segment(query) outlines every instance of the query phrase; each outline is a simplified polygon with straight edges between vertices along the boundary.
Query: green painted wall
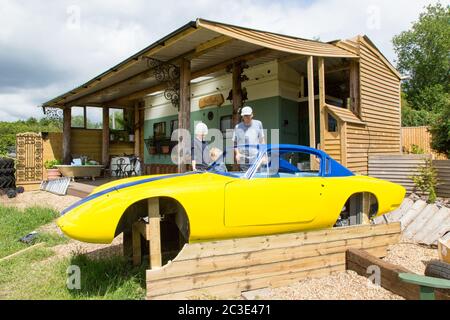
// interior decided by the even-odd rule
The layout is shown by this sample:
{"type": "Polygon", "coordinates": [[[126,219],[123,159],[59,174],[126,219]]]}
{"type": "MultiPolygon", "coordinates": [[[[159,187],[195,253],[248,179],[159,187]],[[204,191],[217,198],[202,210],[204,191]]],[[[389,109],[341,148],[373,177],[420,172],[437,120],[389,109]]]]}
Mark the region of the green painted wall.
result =
{"type": "MultiPolygon", "coordinates": [[[[265,129],[267,129],[268,143],[271,143],[271,136],[270,129],[280,129],[280,143],[285,143],[298,144],[303,131],[299,125],[299,103],[278,96],[257,100],[249,101],[245,104],[252,107],[254,111],[254,118],[261,121],[265,129]]],[[[203,109],[198,111],[192,112],[190,122],[191,130],[192,135],[195,121],[201,121],[208,125],[209,128],[220,128],[220,118],[223,116],[231,115],[232,111],[232,106],[228,104],[220,107],[203,109]],[[211,111],[213,115],[212,121],[208,119],[208,115],[211,111]]],[[[146,139],[153,135],[153,124],[163,121],[166,122],[166,127],[167,137],[170,133],[170,122],[177,119],[177,115],[172,116],[146,120],[144,126],[144,135],[146,139]]],[[[145,163],[148,164],[152,163],[167,164],[171,163],[170,155],[150,155],[145,147],[145,163]]],[[[306,132],[308,131],[306,125],[306,132]]]]}

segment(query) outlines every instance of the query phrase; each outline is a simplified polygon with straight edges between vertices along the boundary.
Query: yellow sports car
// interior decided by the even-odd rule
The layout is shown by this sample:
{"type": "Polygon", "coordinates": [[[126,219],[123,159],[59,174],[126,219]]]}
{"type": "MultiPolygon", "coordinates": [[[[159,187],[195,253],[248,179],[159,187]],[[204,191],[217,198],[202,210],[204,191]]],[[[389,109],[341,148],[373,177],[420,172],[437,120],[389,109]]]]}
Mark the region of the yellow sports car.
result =
{"type": "Polygon", "coordinates": [[[179,247],[184,243],[302,231],[306,230],[336,227],[361,223],[364,217],[361,198],[364,193],[370,200],[370,209],[365,218],[372,218],[394,210],[401,204],[406,190],[400,185],[370,177],[355,175],[322,151],[298,145],[259,145],[256,158],[245,171],[228,171],[224,163],[224,154],[205,171],[176,174],[132,177],[108,183],[97,188],[87,197],[63,211],[57,223],[63,232],[70,237],[81,241],[97,243],[109,243],[122,232],[130,230],[132,224],[148,215],[148,199],[158,198],[160,208],[162,245],[174,243],[179,247]]]}

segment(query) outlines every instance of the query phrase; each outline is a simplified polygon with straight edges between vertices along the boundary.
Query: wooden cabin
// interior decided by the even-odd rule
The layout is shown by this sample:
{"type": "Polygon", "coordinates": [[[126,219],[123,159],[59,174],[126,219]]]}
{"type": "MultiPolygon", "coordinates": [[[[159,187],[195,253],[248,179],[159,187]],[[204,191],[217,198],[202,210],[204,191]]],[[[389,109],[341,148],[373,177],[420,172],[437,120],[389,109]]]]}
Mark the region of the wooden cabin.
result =
{"type": "Polygon", "coordinates": [[[366,35],[330,42],[322,42],[250,29],[201,19],[189,23],[95,78],[77,88],[42,104],[47,113],[62,108],[64,116],[63,151],[65,162],[69,162],[72,154],[83,154],[107,165],[112,155],[131,154],[139,155],[144,161],[147,173],[163,173],[187,170],[184,166],[173,164],[169,153],[174,144],[170,141],[171,133],[178,128],[193,129],[196,122],[200,121],[225,133],[239,121],[239,110],[244,104],[253,107],[255,118],[262,121],[271,142],[271,129],[279,129],[279,142],[306,145],[322,149],[353,171],[366,175],[368,171],[368,156],[374,154],[399,154],[401,150],[400,75],[366,35]]]}

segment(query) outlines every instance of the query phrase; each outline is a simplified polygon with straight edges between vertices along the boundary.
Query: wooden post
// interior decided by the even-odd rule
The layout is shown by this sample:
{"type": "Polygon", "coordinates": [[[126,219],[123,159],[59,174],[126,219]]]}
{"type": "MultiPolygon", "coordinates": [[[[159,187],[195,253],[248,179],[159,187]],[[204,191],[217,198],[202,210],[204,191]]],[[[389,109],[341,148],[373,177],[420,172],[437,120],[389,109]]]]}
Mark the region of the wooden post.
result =
{"type": "MultiPolygon", "coordinates": [[[[308,89],[308,99],[309,121],[309,129],[310,143],[310,147],[316,148],[315,129],[315,108],[314,85],[314,76],[313,57],[309,55],[307,62],[307,67],[308,89]]],[[[310,168],[313,170],[318,167],[315,161],[315,156],[311,154],[310,161],[310,168]]]]}
{"type": "Polygon", "coordinates": [[[360,97],[359,88],[360,90],[359,83],[359,70],[358,63],[354,60],[350,61],[350,110],[353,112],[357,115],[359,115],[359,109],[360,111],[359,104],[360,97]]]}
{"type": "Polygon", "coordinates": [[[139,157],[140,155],[140,142],[141,144],[140,138],[140,134],[142,123],[141,125],[140,119],[140,115],[139,102],[135,102],[134,111],[134,135],[135,139],[134,142],[134,152],[135,156],[139,157]]]}
{"type": "Polygon", "coordinates": [[[233,127],[239,123],[240,117],[238,112],[242,105],[242,71],[243,71],[242,67],[243,61],[239,61],[234,63],[233,62],[232,73],[232,99],[233,103],[232,124],[233,127]]]}
{"type": "MultiPolygon", "coordinates": [[[[182,58],[180,66],[180,108],[178,118],[179,129],[190,130],[190,110],[191,109],[190,102],[190,92],[191,70],[191,64],[189,60],[183,59],[182,58]]],[[[186,165],[183,160],[178,165],[178,172],[182,173],[186,171],[186,165]]],[[[183,157],[186,151],[183,146],[181,152],[183,157]]],[[[181,141],[182,147],[185,141],[181,141]]]]}
{"type": "Polygon", "coordinates": [[[103,118],[102,139],[102,163],[105,167],[109,165],[109,146],[110,142],[109,119],[109,109],[106,105],[103,108],[103,118]]]}
{"type": "Polygon", "coordinates": [[[302,74],[300,77],[300,98],[304,98],[305,96],[305,76],[302,74]]]}
{"type": "Polygon", "coordinates": [[[338,128],[340,134],[341,154],[341,164],[345,166],[347,165],[347,124],[348,123],[339,121],[338,128]]]}
{"type": "Polygon", "coordinates": [[[148,233],[148,239],[150,242],[150,250],[149,254],[150,258],[150,268],[152,269],[157,268],[162,266],[161,247],[160,224],[161,219],[160,215],[159,198],[149,198],[148,201],[148,214],[149,220],[148,233]]]}
{"type": "Polygon", "coordinates": [[[319,99],[320,121],[320,139],[319,137],[320,144],[320,148],[321,150],[325,150],[325,123],[326,119],[325,104],[326,104],[325,99],[325,71],[324,58],[320,57],[318,59],[319,87],[319,99]]]}
{"type": "Polygon", "coordinates": [[[136,266],[140,265],[142,261],[141,252],[142,252],[141,245],[141,234],[138,227],[137,223],[132,224],[132,247],[133,255],[132,259],[133,261],[133,265],[136,266]]]}
{"type": "Polygon", "coordinates": [[[370,201],[371,197],[370,193],[364,192],[362,196],[362,223],[365,224],[370,224],[370,220],[369,216],[371,204],[370,201]]]}
{"type": "Polygon", "coordinates": [[[63,162],[66,166],[71,164],[71,113],[71,108],[69,107],[65,107],[63,111],[63,162]]]}

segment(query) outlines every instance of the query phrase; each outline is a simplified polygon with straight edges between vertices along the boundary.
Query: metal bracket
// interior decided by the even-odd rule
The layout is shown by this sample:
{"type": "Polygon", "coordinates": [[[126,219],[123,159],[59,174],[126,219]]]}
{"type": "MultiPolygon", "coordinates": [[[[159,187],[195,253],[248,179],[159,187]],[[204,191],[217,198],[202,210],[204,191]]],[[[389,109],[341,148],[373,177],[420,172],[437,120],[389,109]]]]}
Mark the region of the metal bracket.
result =
{"type": "Polygon", "coordinates": [[[164,82],[168,85],[164,91],[164,97],[168,100],[170,100],[173,106],[179,110],[180,100],[180,68],[174,64],[168,63],[152,58],[146,57],[147,61],[147,65],[149,69],[153,69],[156,80],[160,82],[164,82]]]}

